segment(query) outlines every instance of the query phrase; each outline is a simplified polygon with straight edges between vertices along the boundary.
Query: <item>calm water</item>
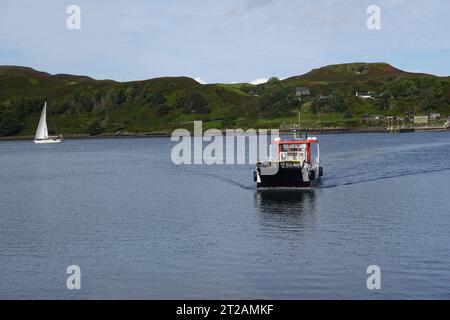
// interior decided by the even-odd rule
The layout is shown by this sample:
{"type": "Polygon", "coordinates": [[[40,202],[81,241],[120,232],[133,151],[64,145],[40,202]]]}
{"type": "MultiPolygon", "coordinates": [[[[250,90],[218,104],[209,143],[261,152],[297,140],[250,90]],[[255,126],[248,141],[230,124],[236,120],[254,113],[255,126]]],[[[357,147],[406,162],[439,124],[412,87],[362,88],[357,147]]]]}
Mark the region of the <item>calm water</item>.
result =
{"type": "Polygon", "coordinates": [[[252,178],[253,165],[227,166],[176,166],[171,163],[170,152],[173,145],[168,138],[104,140],[70,140],[60,145],[36,146],[30,142],[0,142],[0,298],[276,298],[296,299],[319,298],[358,298],[367,299],[390,298],[450,298],[450,133],[393,134],[320,135],[325,178],[321,187],[313,191],[293,192],[260,192],[255,190],[252,178]],[[82,290],[69,291],[65,287],[66,267],[73,264],[80,265],[82,274],[82,290]],[[366,268],[372,264],[380,265],[382,272],[382,289],[376,292],[368,290],[366,268]]]}

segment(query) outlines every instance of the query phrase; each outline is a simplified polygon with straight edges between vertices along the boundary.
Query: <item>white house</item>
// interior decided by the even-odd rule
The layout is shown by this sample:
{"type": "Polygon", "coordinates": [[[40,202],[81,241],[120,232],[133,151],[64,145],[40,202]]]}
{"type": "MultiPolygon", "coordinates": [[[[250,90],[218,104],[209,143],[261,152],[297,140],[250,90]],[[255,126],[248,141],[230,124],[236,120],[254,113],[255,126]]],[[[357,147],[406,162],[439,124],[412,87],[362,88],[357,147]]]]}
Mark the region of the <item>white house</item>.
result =
{"type": "Polygon", "coordinates": [[[304,95],[310,95],[310,89],[306,87],[296,87],[295,90],[295,95],[298,97],[300,97],[304,95]]]}
{"type": "Polygon", "coordinates": [[[375,98],[374,94],[370,92],[366,93],[362,93],[356,92],[355,96],[362,99],[375,99],[375,98]]]}

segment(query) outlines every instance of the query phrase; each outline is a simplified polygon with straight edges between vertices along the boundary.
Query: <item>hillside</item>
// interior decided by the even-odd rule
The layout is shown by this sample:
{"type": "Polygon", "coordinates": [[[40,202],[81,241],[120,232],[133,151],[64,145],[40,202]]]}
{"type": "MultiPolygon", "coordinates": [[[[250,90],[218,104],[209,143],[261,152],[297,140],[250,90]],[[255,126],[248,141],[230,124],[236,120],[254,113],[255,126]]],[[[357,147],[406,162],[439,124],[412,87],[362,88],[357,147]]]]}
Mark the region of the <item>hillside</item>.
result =
{"type": "Polygon", "coordinates": [[[0,66],[0,136],[15,135],[33,135],[44,101],[48,102],[48,119],[50,131],[65,134],[85,134],[146,133],[167,133],[178,127],[190,127],[193,120],[203,120],[205,128],[219,128],[278,127],[296,121],[298,109],[302,111],[303,124],[316,127],[378,125],[361,121],[371,115],[427,114],[433,112],[450,115],[450,79],[430,75],[405,72],[383,63],[354,63],[329,66],[313,70],[303,75],[281,80],[273,78],[266,83],[258,85],[243,84],[211,84],[203,85],[188,77],[169,77],[129,82],[117,82],[109,80],[95,80],[89,77],[63,74],[52,75],[29,68],[13,66],[0,66]],[[374,99],[362,99],[355,96],[356,92],[365,93],[370,91],[374,99]],[[297,87],[306,87],[310,94],[295,95],[297,87]]]}

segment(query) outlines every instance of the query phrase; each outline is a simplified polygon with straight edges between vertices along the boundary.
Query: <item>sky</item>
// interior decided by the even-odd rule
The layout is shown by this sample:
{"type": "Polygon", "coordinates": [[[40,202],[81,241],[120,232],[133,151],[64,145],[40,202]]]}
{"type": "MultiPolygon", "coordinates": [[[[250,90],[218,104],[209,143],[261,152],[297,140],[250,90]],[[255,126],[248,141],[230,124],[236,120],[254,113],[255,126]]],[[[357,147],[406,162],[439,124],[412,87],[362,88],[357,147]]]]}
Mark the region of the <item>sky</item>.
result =
{"type": "Polygon", "coordinates": [[[106,0],[0,0],[0,65],[20,65],[55,74],[62,73],[85,75],[98,79],[113,79],[121,82],[167,76],[189,76],[203,83],[261,82],[272,76],[283,78],[303,74],[315,68],[331,64],[354,62],[386,62],[406,71],[422,72],[445,76],[450,76],[450,0],[222,0],[130,0],[126,1],[106,0]],[[68,5],[77,5],[80,9],[81,29],[71,30],[67,28],[66,22],[70,15],[66,12],[68,5]],[[370,15],[366,10],[371,4],[380,7],[380,30],[370,30],[365,23],[370,15]]]}

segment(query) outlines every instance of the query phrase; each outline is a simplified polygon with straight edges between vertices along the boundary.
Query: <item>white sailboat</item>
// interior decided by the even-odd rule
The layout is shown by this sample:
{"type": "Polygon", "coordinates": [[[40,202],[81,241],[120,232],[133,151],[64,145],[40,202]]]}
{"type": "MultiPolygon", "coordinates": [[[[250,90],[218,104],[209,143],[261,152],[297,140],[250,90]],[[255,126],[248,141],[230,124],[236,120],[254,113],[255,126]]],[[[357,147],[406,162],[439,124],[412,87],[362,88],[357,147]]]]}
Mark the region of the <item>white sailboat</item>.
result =
{"type": "Polygon", "coordinates": [[[38,127],[35,135],[34,142],[36,144],[45,144],[58,143],[62,142],[62,140],[61,136],[53,137],[48,135],[48,131],[46,117],[47,104],[45,101],[44,107],[42,111],[38,127]]]}

